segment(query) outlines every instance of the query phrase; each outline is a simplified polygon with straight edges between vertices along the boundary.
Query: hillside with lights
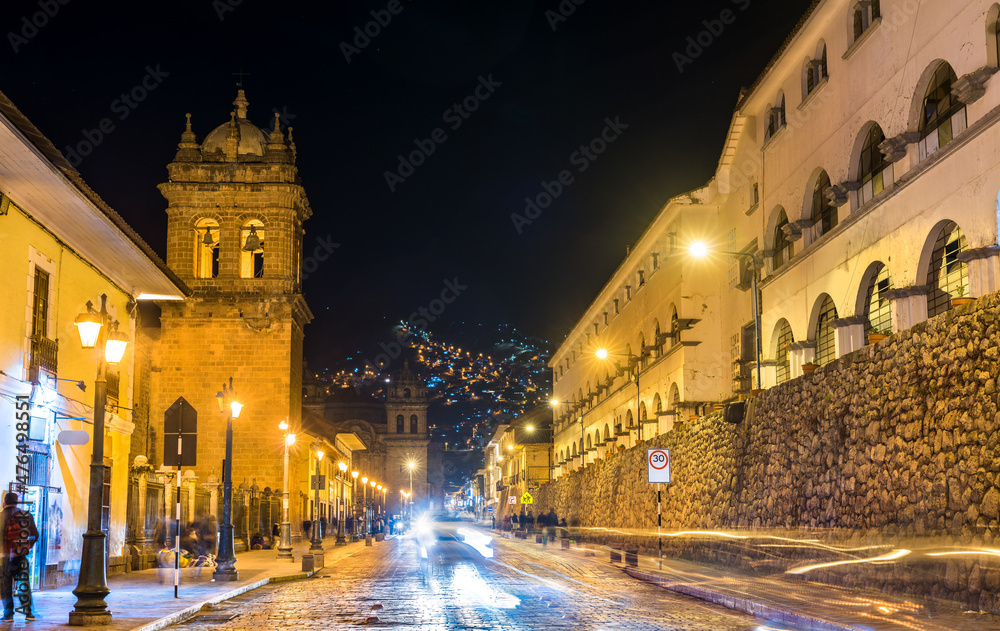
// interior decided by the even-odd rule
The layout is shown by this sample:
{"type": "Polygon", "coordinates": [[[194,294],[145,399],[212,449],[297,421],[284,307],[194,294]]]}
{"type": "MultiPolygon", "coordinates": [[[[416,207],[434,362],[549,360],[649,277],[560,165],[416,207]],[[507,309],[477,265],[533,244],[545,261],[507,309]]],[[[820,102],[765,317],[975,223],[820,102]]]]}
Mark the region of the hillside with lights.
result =
{"type": "Polygon", "coordinates": [[[505,325],[492,328],[481,325],[459,325],[447,334],[438,335],[401,324],[394,328],[391,340],[374,346],[370,352],[347,358],[337,370],[318,375],[331,395],[341,389],[352,388],[360,394],[382,399],[389,376],[405,362],[427,383],[430,398],[429,429],[433,441],[445,442],[447,449],[481,448],[489,438],[490,428],[548,401],[551,393],[551,374],[547,365],[552,349],[546,341],[519,334],[516,328],[505,325]],[[395,343],[401,350],[396,357],[390,357],[388,351],[396,350],[395,343]]]}

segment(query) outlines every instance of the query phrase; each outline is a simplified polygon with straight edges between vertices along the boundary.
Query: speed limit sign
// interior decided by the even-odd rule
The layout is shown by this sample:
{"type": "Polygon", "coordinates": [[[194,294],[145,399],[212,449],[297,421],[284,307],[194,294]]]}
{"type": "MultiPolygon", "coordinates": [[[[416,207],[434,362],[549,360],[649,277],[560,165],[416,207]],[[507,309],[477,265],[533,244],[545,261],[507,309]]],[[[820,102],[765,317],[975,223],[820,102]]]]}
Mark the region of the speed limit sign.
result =
{"type": "Polygon", "coordinates": [[[650,483],[671,483],[671,466],[669,449],[647,449],[647,481],[650,483]]]}

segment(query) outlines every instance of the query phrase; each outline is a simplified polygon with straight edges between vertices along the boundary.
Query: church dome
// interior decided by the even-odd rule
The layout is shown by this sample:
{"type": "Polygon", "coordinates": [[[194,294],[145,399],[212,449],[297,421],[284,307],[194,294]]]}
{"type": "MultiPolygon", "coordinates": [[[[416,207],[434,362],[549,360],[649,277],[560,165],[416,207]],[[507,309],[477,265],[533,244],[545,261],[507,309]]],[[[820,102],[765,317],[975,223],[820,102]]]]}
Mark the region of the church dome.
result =
{"type": "Polygon", "coordinates": [[[202,151],[206,154],[215,154],[226,155],[228,146],[228,141],[233,133],[238,140],[237,147],[237,156],[248,156],[263,157],[268,143],[267,135],[259,128],[247,119],[248,102],[242,89],[239,89],[237,97],[233,104],[236,108],[230,121],[221,125],[208,134],[202,144],[202,151]]]}

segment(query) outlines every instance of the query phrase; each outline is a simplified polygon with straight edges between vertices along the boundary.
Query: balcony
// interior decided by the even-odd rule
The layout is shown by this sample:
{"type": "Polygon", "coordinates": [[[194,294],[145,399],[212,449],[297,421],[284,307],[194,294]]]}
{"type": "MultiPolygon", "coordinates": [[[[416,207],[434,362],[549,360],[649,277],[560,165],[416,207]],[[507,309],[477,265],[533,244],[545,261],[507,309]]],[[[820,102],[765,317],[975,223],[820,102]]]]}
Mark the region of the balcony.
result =
{"type": "Polygon", "coordinates": [[[31,344],[29,367],[29,381],[38,382],[41,371],[54,378],[57,373],[57,356],[58,346],[56,340],[51,340],[43,336],[37,335],[30,338],[31,344]]]}

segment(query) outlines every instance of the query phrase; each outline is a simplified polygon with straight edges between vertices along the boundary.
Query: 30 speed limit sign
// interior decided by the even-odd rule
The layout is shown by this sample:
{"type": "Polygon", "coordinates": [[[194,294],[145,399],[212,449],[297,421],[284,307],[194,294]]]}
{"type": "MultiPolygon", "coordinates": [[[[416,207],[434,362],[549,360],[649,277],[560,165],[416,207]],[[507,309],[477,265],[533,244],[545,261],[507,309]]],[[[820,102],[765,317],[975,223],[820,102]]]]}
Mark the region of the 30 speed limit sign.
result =
{"type": "Polygon", "coordinates": [[[669,449],[647,449],[647,481],[650,483],[671,483],[671,466],[669,449]]]}

